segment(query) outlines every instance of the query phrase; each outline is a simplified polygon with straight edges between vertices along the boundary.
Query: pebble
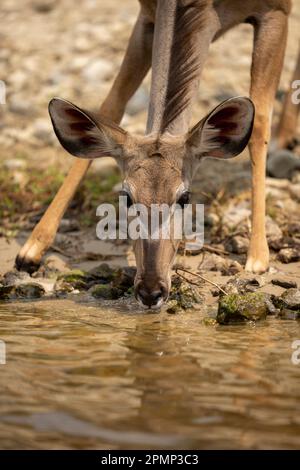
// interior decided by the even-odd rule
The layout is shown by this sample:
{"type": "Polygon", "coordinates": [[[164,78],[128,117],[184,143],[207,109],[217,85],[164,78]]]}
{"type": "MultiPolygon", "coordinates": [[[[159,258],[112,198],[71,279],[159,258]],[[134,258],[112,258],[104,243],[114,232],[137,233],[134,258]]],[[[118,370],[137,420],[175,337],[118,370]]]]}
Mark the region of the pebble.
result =
{"type": "Polygon", "coordinates": [[[94,84],[107,80],[112,77],[113,69],[112,63],[104,59],[98,59],[93,61],[86,65],[82,71],[82,77],[88,82],[94,84]]]}
{"type": "Polygon", "coordinates": [[[298,261],[300,260],[300,250],[296,248],[284,248],[280,250],[277,257],[278,257],[278,260],[285,264],[298,261]]]}

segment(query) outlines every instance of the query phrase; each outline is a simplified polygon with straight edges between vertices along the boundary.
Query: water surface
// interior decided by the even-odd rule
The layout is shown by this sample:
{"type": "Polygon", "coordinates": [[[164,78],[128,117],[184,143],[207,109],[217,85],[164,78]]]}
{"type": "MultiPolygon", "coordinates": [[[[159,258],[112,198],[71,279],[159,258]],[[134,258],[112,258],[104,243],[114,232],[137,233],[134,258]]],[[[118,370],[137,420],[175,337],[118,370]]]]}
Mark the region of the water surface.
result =
{"type": "Polygon", "coordinates": [[[201,312],[197,311],[176,315],[150,314],[137,310],[134,303],[101,304],[66,300],[44,300],[39,302],[0,304],[0,339],[6,342],[7,364],[0,366],[0,446],[7,449],[58,448],[92,449],[169,448],[198,448],[202,449],[223,448],[300,448],[300,366],[291,364],[292,342],[300,337],[300,322],[278,320],[272,317],[258,325],[222,326],[205,325],[201,312]]]}

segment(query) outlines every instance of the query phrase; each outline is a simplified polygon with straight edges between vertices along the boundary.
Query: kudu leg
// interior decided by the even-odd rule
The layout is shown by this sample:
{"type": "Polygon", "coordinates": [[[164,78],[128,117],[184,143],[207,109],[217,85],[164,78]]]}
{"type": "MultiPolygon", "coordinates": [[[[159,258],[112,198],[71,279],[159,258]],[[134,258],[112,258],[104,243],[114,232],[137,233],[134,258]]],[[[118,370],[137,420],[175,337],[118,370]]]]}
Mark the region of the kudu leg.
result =
{"type": "Polygon", "coordinates": [[[276,141],[278,148],[286,148],[293,143],[293,141],[296,137],[297,125],[298,119],[300,112],[300,103],[293,103],[293,95],[296,90],[292,86],[295,80],[300,80],[300,47],[299,50],[298,59],[292,81],[289,89],[286,94],[285,98],[282,112],[277,132],[276,141]]]}
{"type": "MultiPolygon", "coordinates": [[[[116,78],[111,90],[100,108],[100,113],[105,115],[116,122],[120,122],[124,112],[126,104],[139,86],[149,69],[151,64],[151,58],[153,34],[153,24],[149,23],[140,13],[132,34],[129,43],[119,74],[116,78]]],[[[20,270],[24,270],[31,273],[35,271],[39,265],[43,255],[53,242],[61,219],[74,195],[78,187],[91,163],[91,161],[76,159],[73,164],[61,187],[40,221],[36,226],[25,244],[21,249],[16,259],[16,267],[20,270]]]]}
{"type": "Polygon", "coordinates": [[[265,171],[267,150],[270,137],[271,119],[273,104],[281,73],[285,49],[287,33],[287,16],[280,10],[268,12],[260,19],[255,27],[254,48],[251,75],[251,96],[256,108],[256,114],[253,132],[249,145],[252,167],[252,224],[250,244],[246,266],[246,270],[257,273],[267,271],[269,262],[269,251],[266,237],[265,222],[265,171]]]}

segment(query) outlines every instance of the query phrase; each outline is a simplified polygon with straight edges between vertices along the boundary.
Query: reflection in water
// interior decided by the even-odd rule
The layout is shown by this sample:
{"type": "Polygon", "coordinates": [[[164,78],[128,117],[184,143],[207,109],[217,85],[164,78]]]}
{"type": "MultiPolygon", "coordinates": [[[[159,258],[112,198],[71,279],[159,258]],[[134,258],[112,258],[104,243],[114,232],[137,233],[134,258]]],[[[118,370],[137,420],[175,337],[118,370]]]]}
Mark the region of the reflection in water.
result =
{"type": "Polygon", "coordinates": [[[282,321],[272,318],[258,325],[223,327],[205,326],[198,311],[179,315],[153,314],[137,311],[135,306],[121,303],[111,306],[89,302],[85,304],[62,300],[47,300],[34,303],[2,304],[0,308],[0,339],[5,341],[7,352],[6,365],[0,365],[0,448],[246,448],[300,448],[300,412],[299,387],[300,367],[291,363],[291,342],[300,338],[299,323],[282,321]]]}

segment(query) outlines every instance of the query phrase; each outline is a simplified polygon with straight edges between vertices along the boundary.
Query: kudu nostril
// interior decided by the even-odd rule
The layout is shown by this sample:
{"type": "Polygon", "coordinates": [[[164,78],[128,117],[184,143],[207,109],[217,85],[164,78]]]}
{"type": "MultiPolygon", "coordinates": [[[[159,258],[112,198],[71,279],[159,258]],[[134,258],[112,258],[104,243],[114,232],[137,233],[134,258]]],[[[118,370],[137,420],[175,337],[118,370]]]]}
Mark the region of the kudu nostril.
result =
{"type": "Polygon", "coordinates": [[[151,291],[149,291],[146,289],[141,285],[137,287],[136,293],[136,297],[145,305],[149,307],[155,306],[159,305],[162,300],[165,300],[165,290],[162,286],[158,289],[151,291]]]}

